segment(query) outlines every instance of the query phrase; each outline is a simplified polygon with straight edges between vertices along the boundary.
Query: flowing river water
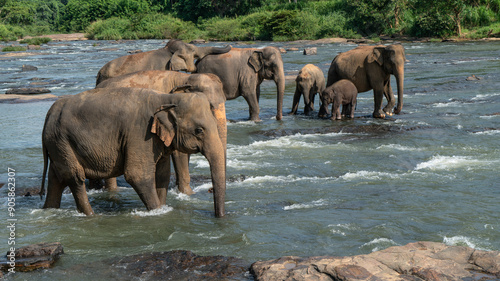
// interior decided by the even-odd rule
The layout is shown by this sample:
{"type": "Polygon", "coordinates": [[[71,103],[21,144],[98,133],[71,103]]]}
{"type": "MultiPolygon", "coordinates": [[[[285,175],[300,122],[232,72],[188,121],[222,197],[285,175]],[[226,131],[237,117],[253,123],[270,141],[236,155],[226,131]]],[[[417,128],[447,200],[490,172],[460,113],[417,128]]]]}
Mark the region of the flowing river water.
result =
{"type": "MultiPolygon", "coordinates": [[[[121,177],[117,193],[90,191],[89,196],[96,215],[88,218],[77,212],[72,194],[64,194],[61,209],[42,210],[43,203],[38,196],[16,196],[15,201],[15,247],[41,242],[62,242],[65,253],[53,269],[9,276],[14,280],[80,280],[85,276],[99,279],[99,266],[83,277],[70,270],[80,264],[118,256],[178,249],[190,250],[199,255],[235,256],[250,261],[272,259],[287,255],[309,256],[322,255],[356,255],[417,241],[434,241],[486,250],[500,250],[500,42],[466,42],[462,43],[402,43],[406,51],[404,107],[402,113],[382,120],[372,118],[373,92],[359,93],[355,120],[333,121],[305,115],[284,116],[283,121],[276,121],[276,88],[272,81],[263,82],[260,102],[262,123],[248,122],[248,107],[243,97],[227,102],[228,131],[226,217],[220,220],[214,217],[208,162],[200,155],[193,155],[190,167],[195,195],[188,197],[171,188],[167,197],[168,206],[148,213],[136,194],[121,177]],[[465,81],[472,73],[482,80],[465,81]]],[[[53,42],[33,56],[0,58],[0,92],[42,81],[56,95],[72,95],[93,88],[98,70],[108,61],[135,49],[150,50],[165,46],[162,40],[53,42]],[[39,71],[19,72],[23,64],[37,66],[39,71]]],[[[40,188],[43,165],[41,135],[45,115],[53,101],[0,104],[0,183],[8,183],[8,169],[15,169],[16,190],[40,188]]],[[[314,56],[302,55],[303,45],[298,45],[299,50],[283,54],[287,83],[284,102],[285,115],[291,108],[297,72],[307,63],[314,63],[326,73],[335,54],[355,48],[353,44],[317,44],[318,54],[314,56]]],[[[0,191],[0,253],[7,253],[10,231],[6,228],[9,217],[6,184],[0,191]]],[[[294,45],[262,42],[250,47],[294,45]]],[[[304,109],[302,99],[298,113],[304,109]]],[[[319,108],[316,97],[315,114],[319,108]]]]}

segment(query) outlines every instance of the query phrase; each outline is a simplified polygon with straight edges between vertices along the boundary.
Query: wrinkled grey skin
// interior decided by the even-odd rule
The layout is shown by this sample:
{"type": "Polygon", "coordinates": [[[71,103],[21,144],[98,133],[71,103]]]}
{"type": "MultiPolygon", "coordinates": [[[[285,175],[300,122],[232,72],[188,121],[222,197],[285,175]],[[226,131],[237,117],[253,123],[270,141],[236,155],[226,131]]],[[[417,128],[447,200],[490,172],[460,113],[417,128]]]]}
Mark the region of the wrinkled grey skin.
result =
{"type": "Polygon", "coordinates": [[[320,68],[316,66],[311,64],[306,64],[300,71],[296,79],[296,90],[294,95],[292,109],[290,114],[296,114],[298,109],[298,105],[300,100],[300,97],[303,96],[305,105],[304,110],[304,114],[308,115],[312,111],[314,110],[314,103],[315,95],[322,92],[325,88],[325,78],[323,72],[320,68]]]}
{"type": "Polygon", "coordinates": [[[318,116],[323,118],[328,112],[328,106],[331,102],[332,106],[332,113],[331,120],[340,120],[344,116],[350,118],[354,118],[354,113],[357,101],[357,94],[358,94],[356,86],[350,81],[346,79],[342,79],[329,86],[323,91],[321,92],[320,97],[322,104],[318,116]],[[342,106],[342,114],[340,111],[340,106],[342,106]]]}
{"type": "Polygon", "coordinates": [[[373,89],[374,95],[374,108],[373,117],[378,118],[385,118],[386,115],[392,115],[392,109],[395,104],[395,100],[390,83],[390,74],[394,75],[396,79],[398,91],[398,98],[397,105],[394,109],[394,113],[399,114],[403,106],[404,74],[404,64],[406,60],[403,46],[398,44],[386,46],[361,46],[346,52],[337,55],[332,62],[328,74],[327,87],[342,79],[348,79],[355,84],[359,93],[368,91],[373,89]],[[385,96],[388,102],[382,110],[383,96],[385,96]]]}
{"type": "MultiPolygon", "coordinates": [[[[215,74],[189,74],[172,71],[150,70],[148,71],[141,71],[108,79],[99,84],[96,88],[109,88],[126,87],[147,88],[157,90],[164,93],[170,93],[174,90],[175,93],[186,92],[199,92],[205,95],[209,101],[212,112],[217,121],[217,129],[225,152],[227,143],[227,129],[225,107],[226,98],[224,94],[221,81],[215,74]]],[[[190,195],[194,193],[190,186],[189,163],[189,155],[178,151],[173,151],[172,158],[176,174],[177,184],[180,192],[190,195]]],[[[111,190],[116,189],[116,178],[106,180],[106,189],[111,190]]],[[[164,205],[166,202],[166,193],[165,196],[160,196],[160,200],[164,205]]]]}
{"type": "Polygon", "coordinates": [[[171,39],[164,48],[120,57],[113,60],[107,63],[99,70],[96,81],[96,85],[109,78],[144,70],[167,70],[196,72],[195,59],[201,59],[209,54],[218,54],[230,52],[231,46],[227,46],[223,48],[211,47],[199,47],[191,44],[187,44],[180,40],[171,39]]]}
{"type": "Polygon", "coordinates": [[[264,79],[274,80],[277,86],[277,109],[276,120],[282,120],[282,109],[285,85],[285,78],[282,57],[278,49],[274,47],[267,47],[262,49],[246,48],[232,48],[230,52],[224,54],[214,55],[209,55],[197,62],[197,73],[212,73],[216,75],[221,79],[227,100],[235,99],[240,96],[244,97],[249,106],[250,120],[256,121],[260,121],[259,113],[260,109],[258,104],[260,95],[260,85],[264,79]]]}
{"type": "Polygon", "coordinates": [[[189,154],[200,152],[209,160],[214,191],[214,200],[215,216],[220,217],[224,216],[225,178],[224,150],[217,131],[217,123],[210,110],[209,102],[205,96],[197,93],[189,93],[166,95],[150,89],[126,88],[104,89],[92,90],[57,100],[48,111],[42,135],[42,143],[44,158],[44,167],[41,194],[45,194],[45,177],[48,167],[48,192],[43,208],[59,208],[64,187],[69,186],[76,202],[77,209],[87,215],[93,214],[85,189],[85,179],[98,179],[116,177],[123,174],[126,180],[135,190],[149,211],[161,207],[158,194],[166,193],[167,186],[165,184],[170,176],[170,155],[175,149],[189,154]]]}

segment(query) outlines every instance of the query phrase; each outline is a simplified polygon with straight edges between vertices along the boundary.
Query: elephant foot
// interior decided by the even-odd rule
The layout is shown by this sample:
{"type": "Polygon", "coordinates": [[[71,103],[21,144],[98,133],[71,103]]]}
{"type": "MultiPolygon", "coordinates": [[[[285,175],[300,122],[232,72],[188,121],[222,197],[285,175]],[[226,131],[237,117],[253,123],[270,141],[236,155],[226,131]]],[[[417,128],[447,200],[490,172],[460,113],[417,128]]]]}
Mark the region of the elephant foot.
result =
{"type": "Polygon", "coordinates": [[[258,117],[254,118],[250,118],[249,120],[255,122],[261,122],[262,120],[258,117]]]}
{"type": "Polygon", "coordinates": [[[385,114],[388,116],[393,116],[393,114],[394,113],[390,112],[385,111],[385,114]]]}
{"type": "Polygon", "coordinates": [[[385,118],[385,114],[381,111],[376,111],[374,112],[373,113],[373,117],[375,118],[379,118],[383,119],[385,118]]]}
{"type": "Polygon", "coordinates": [[[196,193],[191,189],[191,187],[189,185],[185,186],[180,186],[180,185],[178,186],[179,192],[183,193],[187,195],[192,195],[196,193]]]}

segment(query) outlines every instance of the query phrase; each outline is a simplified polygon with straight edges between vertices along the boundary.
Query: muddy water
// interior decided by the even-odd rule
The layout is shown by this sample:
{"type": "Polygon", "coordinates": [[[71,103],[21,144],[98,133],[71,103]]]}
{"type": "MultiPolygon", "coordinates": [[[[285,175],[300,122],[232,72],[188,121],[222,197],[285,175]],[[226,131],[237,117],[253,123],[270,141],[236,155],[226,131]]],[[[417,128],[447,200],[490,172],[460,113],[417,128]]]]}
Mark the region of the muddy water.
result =
{"type": "MultiPolygon", "coordinates": [[[[403,113],[380,121],[372,118],[373,96],[371,92],[359,94],[355,120],[334,122],[302,115],[284,117],[282,122],[275,121],[276,89],[272,82],[262,84],[260,123],[248,122],[248,106],[243,98],[227,101],[228,131],[228,153],[227,218],[214,219],[208,165],[202,156],[192,156],[191,168],[195,195],[188,197],[170,189],[167,200],[168,207],[148,213],[134,192],[122,178],[118,193],[90,192],[90,201],[97,215],[87,218],[77,212],[71,194],[65,195],[60,210],[41,210],[43,203],[38,197],[16,196],[16,246],[48,241],[60,241],[66,252],[55,268],[46,271],[10,276],[14,280],[81,280],[82,275],[72,273],[76,265],[117,256],[178,249],[192,250],[195,254],[236,256],[251,261],[276,258],[285,255],[350,255],[367,253],[395,245],[424,240],[488,250],[500,250],[500,189],[499,182],[500,146],[500,43],[470,42],[466,43],[404,43],[407,56],[403,113]],[[475,81],[465,81],[472,73],[483,79],[475,81]]],[[[109,60],[136,49],[151,50],[164,46],[163,40],[121,42],[95,41],[52,43],[35,56],[0,59],[0,92],[42,81],[57,95],[71,95],[94,87],[96,72],[109,60]],[[37,72],[18,72],[23,64],[36,65],[37,72]]],[[[41,133],[45,115],[53,101],[0,105],[0,182],[8,182],[8,168],[14,169],[17,191],[40,186],[42,170],[41,133]]],[[[304,56],[300,51],[283,54],[287,75],[294,77],[304,64],[314,63],[327,73],[330,62],[337,53],[354,48],[351,44],[318,45],[318,56],[304,56]]],[[[4,186],[0,191],[0,219],[5,226],[9,217],[7,191],[4,186]]],[[[284,113],[290,112],[294,90],[294,80],[288,80],[284,103],[284,113]]],[[[3,226],[0,235],[0,252],[7,252],[9,231],[3,226]]],[[[259,43],[251,47],[290,46],[286,44],[259,43]]],[[[97,278],[106,269],[93,269],[92,277],[97,278]]]]}

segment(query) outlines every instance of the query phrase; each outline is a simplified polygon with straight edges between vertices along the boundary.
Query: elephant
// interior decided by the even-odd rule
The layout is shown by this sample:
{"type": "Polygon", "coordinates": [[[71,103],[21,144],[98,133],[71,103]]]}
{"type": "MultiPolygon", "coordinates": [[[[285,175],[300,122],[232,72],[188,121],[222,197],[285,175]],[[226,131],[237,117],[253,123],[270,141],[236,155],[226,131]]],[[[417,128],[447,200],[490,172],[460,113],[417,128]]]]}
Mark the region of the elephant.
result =
{"type": "Polygon", "coordinates": [[[305,107],[304,110],[304,114],[308,114],[314,110],[314,101],[316,93],[321,93],[325,88],[325,79],[323,71],[318,67],[312,64],[306,64],[300,71],[296,79],[296,88],[293,100],[292,110],[289,114],[296,114],[301,95],[303,95],[305,107]]]}
{"type": "Polygon", "coordinates": [[[336,120],[334,119],[340,120],[343,116],[351,118],[354,118],[354,113],[357,101],[357,94],[358,94],[356,86],[349,80],[343,79],[334,83],[321,92],[320,97],[322,104],[318,116],[323,118],[328,112],[328,105],[332,102],[332,113],[331,120],[336,120]],[[342,113],[341,115],[340,108],[342,104],[342,113]]]}
{"type": "MultiPolygon", "coordinates": [[[[156,70],[149,70],[147,71],[141,71],[108,79],[100,83],[96,88],[109,88],[126,87],[147,88],[157,90],[164,93],[169,93],[173,90],[176,92],[199,92],[204,94],[209,101],[212,112],[217,121],[217,128],[225,152],[227,143],[227,129],[225,107],[226,98],[223,92],[222,83],[219,78],[213,74],[188,74],[174,71],[156,70]]],[[[189,163],[189,155],[178,151],[173,151],[172,158],[176,174],[177,184],[180,192],[190,195],[194,193],[190,186],[189,163]]],[[[106,180],[106,187],[111,190],[116,189],[116,178],[106,180]]],[[[160,198],[161,203],[165,203],[166,198],[160,198]]]]}
{"type": "Polygon", "coordinates": [[[170,177],[170,154],[175,150],[190,154],[200,152],[207,158],[210,168],[214,193],[215,217],[222,217],[226,214],[224,207],[226,184],[224,151],[217,129],[217,123],[210,109],[210,105],[205,95],[197,93],[187,93],[167,95],[151,89],[127,88],[101,88],[87,91],[57,100],[49,110],[46,117],[42,135],[42,145],[44,161],[43,177],[40,195],[45,194],[45,177],[48,169],[47,195],[43,208],[59,208],[64,188],[69,185],[79,211],[87,215],[94,215],[86,193],[84,179],[103,179],[124,175],[127,182],[133,187],[148,210],[159,208],[161,204],[159,194],[166,194],[168,181],[170,177]]]}
{"type": "Polygon", "coordinates": [[[276,120],[282,120],[282,108],[285,85],[285,77],[284,73],[283,62],[280,51],[274,47],[266,47],[262,49],[250,48],[232,48],[230,52],[223,54],[213,55],[209,55],[202,59],[197,61],[197,73],[212,73],[216,75],[221,79],[227,100],[231,100],[240,96],[244,97],[249,106],[250,120],[256,121],[260,121],[259,114],[259,110],[260,85],[264,79],[270,79],[274,80],[277,86],[277,109],[276,120]]]}
{"type": "Polygon", "coordinates": [[[220,54],[229,52],[232,49],[230,45],[223,48],[211,47],[199,47],[191,44],[187,44],[180,40],[172,39],[161,49],[123,56],[115,59],[107,63],[99,70],[96,81],[96,85],[109,78],[144,70],[168,70],[194,72],[196,70],[195,59],[201,59],[209,54],[220,54]]]}
{"type": "Polygon", "coordinates": [[[390,83],[390,75],[393,74],[396,79],[398,91],[398,98],[397,107],[394,108],[394,113],[398,114],[402,111],[403,103],[404,75],[404,64],[406,60],[404,49],[402,45],[397,44],[386,46],[381,45],[375,46],[361,46],[346,52],[338,54],[333,60],[328,71],[327,87],[342,79],[348,79],[352,81],[356,87],[359,93],[368,91],[373,89],[374,95],[374,108],[373,117],[378,118],[385,118],[386,114],[392,116],[392,109],[395,104],[395,100],[390,83]],[[382,109],[383,95],[388,100],[388,104],[382,109]]]}

